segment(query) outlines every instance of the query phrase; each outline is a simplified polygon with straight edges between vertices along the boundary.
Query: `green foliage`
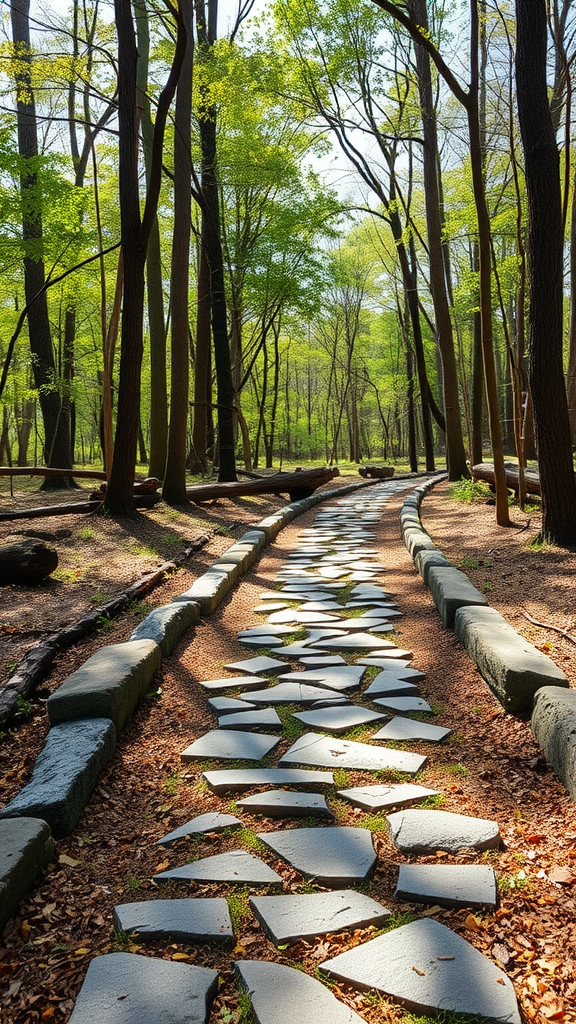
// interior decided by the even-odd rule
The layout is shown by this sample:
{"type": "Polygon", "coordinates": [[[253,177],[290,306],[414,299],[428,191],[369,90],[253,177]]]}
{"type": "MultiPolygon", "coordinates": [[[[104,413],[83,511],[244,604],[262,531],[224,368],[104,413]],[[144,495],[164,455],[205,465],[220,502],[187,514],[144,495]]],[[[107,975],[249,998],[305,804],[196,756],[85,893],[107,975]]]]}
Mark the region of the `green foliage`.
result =
{"type": "Polygon", "coordinates": [[[478,501],[484,502],[491,494],[490,489],[484,481],[460,480],[450,486],[448,493],[455,500],[469,504],[478,501]]]}

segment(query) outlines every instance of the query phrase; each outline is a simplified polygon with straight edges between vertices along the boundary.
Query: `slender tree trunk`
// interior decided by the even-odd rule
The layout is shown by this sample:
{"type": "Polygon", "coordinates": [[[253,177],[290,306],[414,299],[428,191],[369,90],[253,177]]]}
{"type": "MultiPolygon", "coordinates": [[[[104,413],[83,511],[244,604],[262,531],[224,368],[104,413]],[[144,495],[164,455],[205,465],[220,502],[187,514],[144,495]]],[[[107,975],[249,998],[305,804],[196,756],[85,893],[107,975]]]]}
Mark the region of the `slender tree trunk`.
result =
{"type": "MultiPolygon", "coordinates": [[[[451,318],[447,293],[442,238],[438,176],[438,151],[436,117],[433,100],[431,71],[428,53],[420,46],[416,46],[416,60],[424,139],[423,154],[424,181],[430,280],[438,340],[442,357],[446,424],[447,459],[450,479],[455,480],[469,476],[463,439],[459,400],[457,369],[451,318]]],[[[428,31],[426,0],[409,0],[408,8],[414,21],[428,31]]]]}
{"type": "Polygon", "coordinates": [[[546,77],[547,30],[545,0],[516,0],[517,36],[516,74],[519,119],[523,145],[529,217],[530,357],[530,378],[538,452],[543,510],[543,536],[564,547],[576,544],[576,485],[573,467],[569,421],[562,362],[563,316],[563,227],[559,156],[550,113],[546,77]]]}
{"type": "Polygon", "coordinates": [[[187,47],[176,95],[174,130],[174,219],[171,272],[171,361],[170,416],[167,459],[163,490],[163,498],[171,504],[182,504],[187,501],[186,486],[186,469],[189,381],[189,331],[188,308],[191,221],[191,185],[192,165],[190,144],[191,134],[192,97],[193,37],[192,33],[193,17],[192,0],[180,0],[180,11],[185,23],[187,34],[187,47]]]}
{"type": "MultiPolygon", "coordinates": [[[[45,285],[45,273],[43,257],[43,231],[40,189],[36,167],[38,159],[37,121],[31,74],[31,55],[29,17],[29,0],[11,0],[11,17],[13,41],[18,62],[16,74],[18,147],[21,164],[20,177],[25,290],[26,302],[30,302],[45,285]]],[[[46,293],[42,293],[30,307],[28,315],[29,337],[35,386],[38,391],[44,426],[44,458],[47,466],[59,468],[72,468],[69,417],[62,416],[62,400],[59,390],[51,334],[46,293]]]]}
{"type": "Polygon", "coordinates": [[[573,447],[576,446],[576,175],[574,180],[570,235],[570,328],[569,357],[566,383],[572,443],[573,447]]]}
{"type": "MultiPolygon", "coordinates": [[[[211,402],[211,335],[210,312],[210,271],[204,248],[201,243],[198,248],[196,335],[194,370],[194,395],[192,441],[192,446],[188,462],[188,468],[193,473],[201,472],[206,473],[208,468],[207,445],[209,402],[211,402]]],[[[204,238],[204,229],[201,229],[201,237],[204,238]]]]}

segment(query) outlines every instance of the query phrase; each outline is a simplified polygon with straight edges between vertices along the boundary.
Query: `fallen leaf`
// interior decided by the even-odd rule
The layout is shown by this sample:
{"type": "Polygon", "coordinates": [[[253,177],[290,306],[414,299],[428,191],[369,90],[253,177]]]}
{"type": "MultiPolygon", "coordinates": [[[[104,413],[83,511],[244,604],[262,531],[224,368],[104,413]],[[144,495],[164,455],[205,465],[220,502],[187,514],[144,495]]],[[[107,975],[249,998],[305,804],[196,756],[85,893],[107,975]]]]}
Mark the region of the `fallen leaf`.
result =
{"type": "Polygon", "coordinates": [[[492,947],[492,955],[497,962],[503,967],[506,967],[511,958],[508,949],[501,943],[495,943],[492,947]]]}
{"type": "Polygon", "coordinates": [[[54,1016],[55,1010],[54,1006],[47,1007],[47,1009],[43,1011],[41,1018],[43,1020],[49,1020],[54,1016]]]}
{"type": "Polygon", "coordinates": [[[80,947],[75,950],[74,949],[74,954],[78,956],[85,955],[90,953],[90,949],[87,947],[80,947]]]}
{"type": "Polygon", "coordinates": [[[61,854],[58,859],[59,863],[63,864],[67,866],[74,867],[78,866],[81,862],[72,858],[65,854],[61,854]]]}
{"type": "Polygon", "coordinates": [[[482,927],[481,921],[472,914],[470,912],[466,917],[464,923],[465,929],[477,932],[481,931],[482,927]]]}
{"type": "Polygon", "coordinates": [[[169,862],[170,861],[166,860],[157,865],[156,870],[157,873],[167,870],[169,867],[169,862]]]}
{"type": "Polygon", "coordinates": [[[418,975],[421,976],[425,976],[425,972],[413,965],[411,969],[418,975]]]}
{"type": "Polygon", "coordinates": [[[31,929],[31,927],[28,920],[23,920],[20,929],[21,935],[24,941],[28,941],[31,929]]]}
{"type": "Polygon", "coordinates": [[[184,952],[177,952],[172,955],[171,959],[174,961],[186,961],[191,959],[191,955],[184,952]]]}

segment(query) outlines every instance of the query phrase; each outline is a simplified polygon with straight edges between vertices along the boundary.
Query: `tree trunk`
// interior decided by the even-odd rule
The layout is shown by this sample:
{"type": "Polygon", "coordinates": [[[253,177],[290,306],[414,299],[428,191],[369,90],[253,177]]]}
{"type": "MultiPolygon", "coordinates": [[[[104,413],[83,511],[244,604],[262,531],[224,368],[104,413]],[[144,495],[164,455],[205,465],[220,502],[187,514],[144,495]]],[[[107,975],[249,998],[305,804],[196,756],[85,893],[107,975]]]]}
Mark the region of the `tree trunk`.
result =
{"type": "MultiPolygon", "coordinates": [[[[38,154],[37,121],[31,75],[31,54],[29,20],[29,0],[11,0],[12,35],[18,62],[16,71],[18,147],[21,164],[20,179],[26,304],[30,303],[45,285],[41,196],[36,168],[38,154]]],[[[44,426],[44,458],[47,466],[72,468],[72,456],[70,440],[69,419],[62,415],[62,405],[53,350],[46,293],[42,293],[31,305],[28,315],[29,337],[35,386],[38,391],[44,426]]]]}
{"type": "Polygon", "coordinates": [[[188,308],[191,220],[191,183],[192,165],[190,145],[191,133],[193,42],[192,30],[193,18],[192,0],[180,0],[180,11],[186,25],[187,37],[186,53],[177,89],[174,128],[174,221],[171,272],[171,364],[170,417],[167,460],[163,491],[164,500],[173,504],[186,503],[186,469],[189,381],[189,331],[188,308]]]}
{"type": "MultiPolygon", "coordinates": [[[[446,441],[449,478],[455,480],[469,476],[463,439],[459,400],[457,370],[452,325],[447,293],[442,238],[438,176],[438,151],[436,117],[433,99],[431,70],[428,53],[420,46],[415,46],[416,60],[424,139],[423,154],[424,183],[430,280],[438,340],[442,357],[446,424],[446,441]]],[[[428,32],[426,0],[409,0],[408,6],[412,19],[428,32]]]]}
{"type": "Polygon", "coordinates": [[[530,361],[529,367],[543,506],[543,536],[564,547],[576,544],[576,487],[573,469],[570,430],[562,361],[563,319],[563,228],[559,157],[550,114],[546,77],[547,32],[545,0],[516,0],[517,36],[516,72],[519,122],[522,136],[529,215],[530,361]]]}

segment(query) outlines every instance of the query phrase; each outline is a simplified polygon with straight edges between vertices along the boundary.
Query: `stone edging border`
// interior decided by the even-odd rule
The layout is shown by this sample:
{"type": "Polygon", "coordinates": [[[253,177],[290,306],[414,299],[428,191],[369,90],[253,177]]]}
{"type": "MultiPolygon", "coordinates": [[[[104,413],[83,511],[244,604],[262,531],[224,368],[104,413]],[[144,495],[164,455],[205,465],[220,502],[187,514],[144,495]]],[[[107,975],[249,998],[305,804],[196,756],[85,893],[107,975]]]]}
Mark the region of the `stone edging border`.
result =
{"type": "Polygon", "coordinates": [[[50,727],[45,745],[38,757],[28,783],[0,813],[0,929],[12,917],[20,900],[29,892],[43,867],[54,857],[54,839],[70,833],[76,825],[100,777],[115,753],[117,736],[148,691],[154,675],[181,636],[202,617],[213,613],[241,576],[257,561],[263,548],[274,540],[282,528],[317,504],[382,482],[376,479],[344,485],[294,502],[261,520],[221,555],[193,585],[169,604],[155,608],[136,628],[127,642],[102,647],[64,681],[47,702],[50,727]]]}
{"type": "Polygon", "coordinates": [[[425,494],[437,483],[448,478],[445,474],[424,482],[405,498],[401,511],[401,530],[405,545],[425,583],[429,588],[444,625],[453,630],[472,661],[507,712],[531,714],[531,728],[548,761],[576,802],[576,691],[570,689],[567,677],[550,659],[522,637],[487,601],[465,574],[452,565],[435,545],[425,530],[420,517],[420,506],[425,494]]]}

